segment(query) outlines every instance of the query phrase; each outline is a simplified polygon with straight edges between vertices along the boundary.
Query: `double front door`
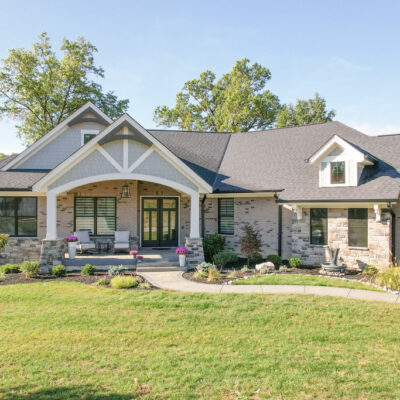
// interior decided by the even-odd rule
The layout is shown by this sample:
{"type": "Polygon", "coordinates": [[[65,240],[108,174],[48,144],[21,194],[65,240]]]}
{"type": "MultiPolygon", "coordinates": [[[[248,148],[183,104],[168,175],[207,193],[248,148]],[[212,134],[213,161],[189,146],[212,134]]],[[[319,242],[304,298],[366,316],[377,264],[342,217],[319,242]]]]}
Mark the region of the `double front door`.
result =
{"type": "Polygon", "coordinates": [[[157,246],[177,246],[178,242],[178,198],[174,197],[142,197],[142,246],[152,247],[157,246]]]}

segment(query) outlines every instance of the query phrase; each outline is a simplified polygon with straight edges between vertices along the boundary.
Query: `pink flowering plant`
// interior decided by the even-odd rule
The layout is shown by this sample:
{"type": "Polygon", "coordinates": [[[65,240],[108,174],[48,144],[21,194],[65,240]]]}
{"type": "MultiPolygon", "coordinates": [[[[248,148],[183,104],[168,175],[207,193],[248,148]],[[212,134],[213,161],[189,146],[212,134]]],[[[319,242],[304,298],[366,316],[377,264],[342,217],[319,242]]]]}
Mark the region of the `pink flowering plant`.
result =
{"type": "Polygon", "coordinates": [[[178,247],[176,250],[176,254],[183,255],[184,255],[188,254],[189,250],[188,248],[181,246],[183,247],[178,247]]]}
{"type": "Polygon", "coordinates": [[[137,255],[138,253],[138,251],[136,250],[132,250],[128,253],[131,255],[137,255]]]}
{"type": "Polygon", "coordinates": [[[137,257],[138,260],[142,260],[143,258],[143,256],[139,255],[137,257]]]}
{"type": "Polygon", "coordinates": [[[66,237],[66,241],[69,242],[76,242],[78,241],[78,237],[74,235],[70,235],[66,237]]]}

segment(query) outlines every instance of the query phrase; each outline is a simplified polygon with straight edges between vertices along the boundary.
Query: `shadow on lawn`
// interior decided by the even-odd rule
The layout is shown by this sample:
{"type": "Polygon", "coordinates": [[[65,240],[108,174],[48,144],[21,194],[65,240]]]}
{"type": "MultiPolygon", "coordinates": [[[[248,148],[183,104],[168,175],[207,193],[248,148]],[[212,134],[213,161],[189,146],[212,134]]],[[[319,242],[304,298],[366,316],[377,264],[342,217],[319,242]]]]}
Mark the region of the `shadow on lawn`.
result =
{"type": "Polygon", "coordinates": [[[15,387],[6,392],[2,390],[0,392],[0,399],[5,400],[62,400],[66,399],[93,400],[126,400],[137,399],[141,398],[140,393],[127,395],[128,394],[119,394],[111,392],[105,389],[90,387],[92,386],[72,386],[68,387],[58,387],[49,389],[45,389],[26,393],[23,387],[15,387]],[[9,392],[11,391],[16,393],[14,394],[9,392]]]}

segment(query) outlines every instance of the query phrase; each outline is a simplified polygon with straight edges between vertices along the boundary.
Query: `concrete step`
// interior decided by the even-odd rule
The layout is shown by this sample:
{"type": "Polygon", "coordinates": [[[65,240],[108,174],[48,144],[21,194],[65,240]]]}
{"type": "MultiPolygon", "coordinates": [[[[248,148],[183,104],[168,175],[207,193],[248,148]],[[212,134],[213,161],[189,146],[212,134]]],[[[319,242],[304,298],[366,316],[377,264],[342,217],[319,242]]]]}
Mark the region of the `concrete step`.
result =
{"type": "Polygon", "coordinates": [[[175,271],[179,271],[183,270],[178,267],[172,266],[160,266],[152,265],[154,266],[148,265],[150,266],[138,266],[136,270],[136,272],[140,273],[141,272],[145,273],[146,272],[156,272],[175,271]]]}

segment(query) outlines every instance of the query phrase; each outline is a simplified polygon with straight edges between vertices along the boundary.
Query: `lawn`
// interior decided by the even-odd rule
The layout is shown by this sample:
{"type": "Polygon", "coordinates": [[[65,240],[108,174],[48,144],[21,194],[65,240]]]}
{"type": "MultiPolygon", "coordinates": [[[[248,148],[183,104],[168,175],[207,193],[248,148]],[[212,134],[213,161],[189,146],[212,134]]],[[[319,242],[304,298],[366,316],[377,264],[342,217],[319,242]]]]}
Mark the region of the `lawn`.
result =
{"type": "Polygon", "coordinates": [[[70,282],[48,282],[0,287],[0,398],[20,400],[88,399],[227,399],[316,398],[392,399],[400,398],[400,305],[366,302],[340,298],[286,295],[191,294],[162,291],[121,291],[70,282]]]}
{"type": "Polygon", "coordinates": [[[321,276],[300,274],[278,274],[276,275],[260,275],[233,282],[234,285],[297,285],[320,286],[327,286],[354,289],[361,289],[375,291],[384,291],[382,290],[358,281],[348,281],[340,279],[321,276]]]}

